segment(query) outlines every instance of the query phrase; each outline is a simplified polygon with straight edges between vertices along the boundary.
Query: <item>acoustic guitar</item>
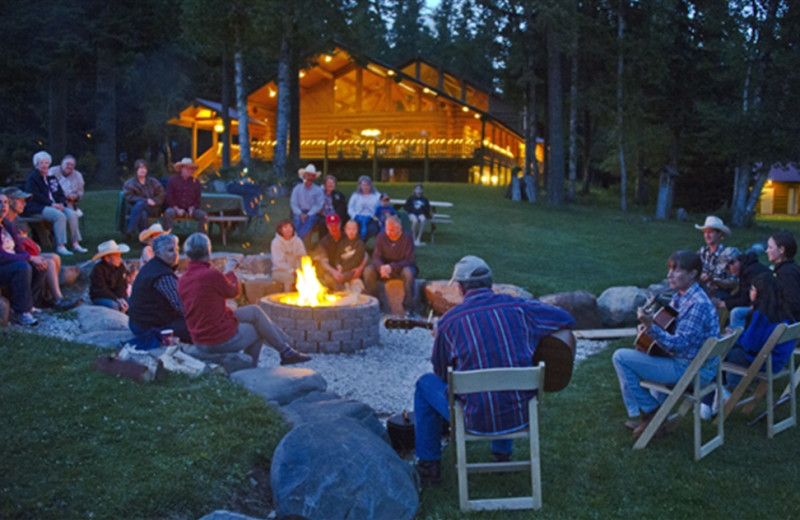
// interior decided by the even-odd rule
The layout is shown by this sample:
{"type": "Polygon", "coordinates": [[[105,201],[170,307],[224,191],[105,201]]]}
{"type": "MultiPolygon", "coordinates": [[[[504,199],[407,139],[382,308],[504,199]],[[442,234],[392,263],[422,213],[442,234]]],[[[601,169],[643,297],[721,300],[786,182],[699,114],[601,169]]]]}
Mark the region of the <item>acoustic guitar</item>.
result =
{"type": "MultiPolygon", "coordinates": [[[[667,304],[662,304],[657,301],[656,297],[652,297],[645,305],[642,309],[644,313],[653,315],[653,324],[668,332],[673,333],[678,313],[676,310],[667,304]]],[[[671,354],[664,349],[645,331],[641,330],[637,335],[634,344],[636,350],[640,351],[652,356],[663,357],[672,357],[671,354]]]]}
{"type": "MultiPolygon", "coordinates": [[[[536,348],[533,357],[533,363],[535,364],[541,361],[545,363],[545,379],[544,392],[557,392],[565,388],[569,383],[573,372],[576,347],[576,340],[571,330],[561,329],[541,339],[536,348]]],[[[432,321],[392,318],[385,318],[384,323],[387,330],[400,329],[406,330],[419,327],[434,330],[436,322],[432,321]]]]}

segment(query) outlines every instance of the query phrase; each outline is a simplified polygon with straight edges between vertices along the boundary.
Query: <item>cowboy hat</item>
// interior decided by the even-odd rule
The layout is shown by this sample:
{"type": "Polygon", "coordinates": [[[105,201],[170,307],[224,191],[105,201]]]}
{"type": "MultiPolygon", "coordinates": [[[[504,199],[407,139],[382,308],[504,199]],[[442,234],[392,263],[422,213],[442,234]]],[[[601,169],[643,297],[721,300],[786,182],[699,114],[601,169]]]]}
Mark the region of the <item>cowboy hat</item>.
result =
{"type": "Polygon", "coordinates": [[[98,245],[98,251],[92,258],[93,261],[110,254],[117,253],[126,253],[130,251],[130,247],[125,244],[117,244],[114,239],[103,242],[98,245]]]}
{"type": "Polygon", "coordinates": [[[707,216],[703,225],[699,225],[695,224],[695,228],[699,230],[711,229],[715,229],[721,231],[729,236],[731,234],[731,230],[726,226],[720,218],[712,215],[711,216],[707,216]]]}
{"type": "Polygon", "coordinates": [[[313,175],[315,179],[322,173],[318,171],[313,164],[308,164],[307,166],[298,170],[298,175],[300,178],[304,178],[304,174],[308,173],[309,174],[313,175]]]}
{"type": "Polygon", "coordinates": [[[187,157],[188,158],[183,158],[180,162],[174,163],[174,169],[179,172],[180,172],[182,168],[198,169],[200,167],[193,163],[192,159],[187,157]]]}
{"type": "Polygon", "coordinates": [[[140,242],[144,242],[148,239],[156,237],[163,234],[168,233],[168,231],[165,231],[160,223],[154,223],[148,228],[140,233],[138,238],[140,242]]]}

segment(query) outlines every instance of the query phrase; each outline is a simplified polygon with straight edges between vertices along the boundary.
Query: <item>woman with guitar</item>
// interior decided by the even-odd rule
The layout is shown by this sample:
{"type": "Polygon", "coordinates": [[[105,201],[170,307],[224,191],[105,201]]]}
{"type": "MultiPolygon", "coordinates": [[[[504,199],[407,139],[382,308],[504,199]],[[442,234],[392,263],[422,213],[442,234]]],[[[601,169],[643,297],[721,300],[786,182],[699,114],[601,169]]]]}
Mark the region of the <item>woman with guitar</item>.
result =
{"type": "MultiPolygon", "coordinates": [[[[644,332],[655,340],[665,353],[665,357],[650,355],[635,349],[620,349],[615,352],[612,359],[620,384],[623,400],[630,420],[625,423],[637,437],[642,433],[660,405],[661,400],[639,385],[642,379],[668,384],[677,382],[707,339],[719,334],[719,322],[715,307],[698,282],[703,268],[699,255],[693,251],[681,250],[672,254],[667,263],[669,269],[667,277],[671,288],[676,291],[669,305],[678,312],[674,322],[674,332],[669,332],[659,327],[654,321],[654,316],[640,308],[638,314],[640,332],[644,332]],[[640,421],[632,420],[638,416],[642,417],[640,421]]],[[[701,369],[701,378],[709,380],[714,376],[717,360],[713,360],[701,369]]]]}

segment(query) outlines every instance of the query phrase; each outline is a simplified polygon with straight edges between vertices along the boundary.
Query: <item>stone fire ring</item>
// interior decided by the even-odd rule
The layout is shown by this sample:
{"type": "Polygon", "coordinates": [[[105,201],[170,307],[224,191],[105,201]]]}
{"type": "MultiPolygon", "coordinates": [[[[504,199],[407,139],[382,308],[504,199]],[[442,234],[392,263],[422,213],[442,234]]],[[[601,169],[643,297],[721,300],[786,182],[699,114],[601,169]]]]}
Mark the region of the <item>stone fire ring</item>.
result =
{"type": "Polygon", "coordinates": [[[376,298],[361,294],[355,303],[348,305],[316,307],[303,307],[285,304],[278,301],[284,294],[267,295],[259,300],[260,306],[273,321],[286,332],[291,339],[293,348],[306,353],[349,353],[369,347],[379,342],[380,305],[376,298]]]}

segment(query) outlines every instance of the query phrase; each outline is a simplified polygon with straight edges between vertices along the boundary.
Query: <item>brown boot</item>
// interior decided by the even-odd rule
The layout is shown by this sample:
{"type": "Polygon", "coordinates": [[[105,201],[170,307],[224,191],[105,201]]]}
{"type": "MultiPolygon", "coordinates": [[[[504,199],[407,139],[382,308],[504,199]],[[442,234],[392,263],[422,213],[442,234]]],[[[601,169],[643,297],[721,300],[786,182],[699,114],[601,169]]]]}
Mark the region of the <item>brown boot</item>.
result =
{"type": "Polygon", "coordinates": [[[649,412],[643,412],[642,417],[640,422],[633,430],[633,437],[639,437],[643,433],[657,412],[658,408],[657,408],[649,412]]]}

